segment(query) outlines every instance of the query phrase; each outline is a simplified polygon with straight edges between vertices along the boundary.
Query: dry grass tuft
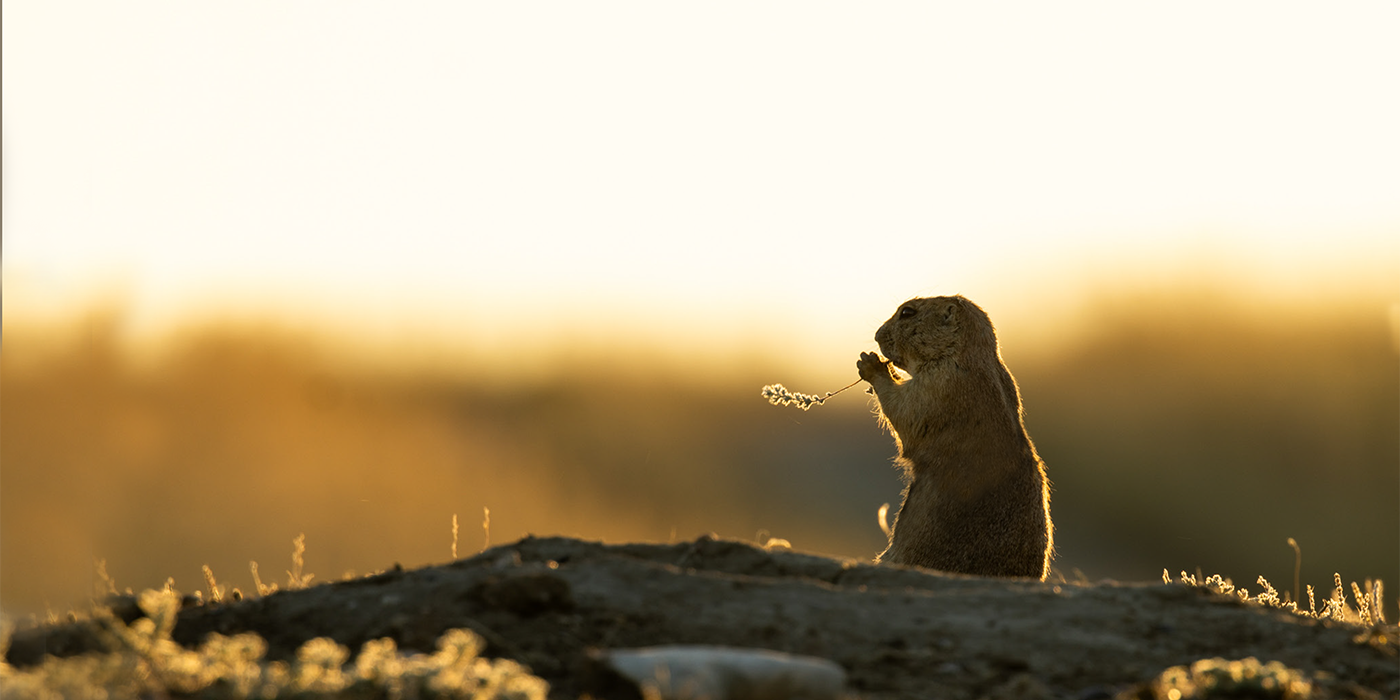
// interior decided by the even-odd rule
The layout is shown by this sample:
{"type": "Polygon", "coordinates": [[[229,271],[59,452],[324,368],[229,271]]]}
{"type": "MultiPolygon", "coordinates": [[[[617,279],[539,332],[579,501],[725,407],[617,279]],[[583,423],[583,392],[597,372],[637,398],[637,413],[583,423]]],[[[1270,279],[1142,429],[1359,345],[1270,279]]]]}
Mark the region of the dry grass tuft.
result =
{"type": "MultiPolygon", "coordinates": [[[[1271,583],[1261,575],[1256,581],[1264,590],[1252,596],[1247,588],[1235,586],[1230,579],[1217,575],[1202,578],[1182,571],[1177,582],[1184,585],[1205,587],[1226,595],[1234,595],[1247,602],[1264,606],[1284,609],[1306,617],[1344,622],[1367,627],[1376,627],[1386,625],[1382,604],[1383,596],[1383,583],[1379,580],[1366,579],[1364,588],[1355,582],[1351,582],[1352,602],[1348,602],[1346,589],[1340,574],[1334,573],[1334,587],[1331,597],[1325,602],[1322,610],[1316,610],[1314,590],[1310,584],[1306,587],[1309,603],[1308,610],[1301,609],[1296,601],[1281,597],[1271,583]]],[[[1170,584],[1174,582],[1165,568],[1162,573],[1163,583],[1170,584]]]]}
{"type": "Polygon", "coordinates": [[[137,602],[146,616],[127,625],[107,607],[93,607],[93,617],[111,652],[65,658],[47,657],[41,665],[20,671],[3,662],[11,631],[8,625],[0,625],[0,695],[9,700],[64,698],[108,698],[119,700],[159,697],[298,698],[306,699],[355,697],[378,698],[437,697],[513,700],[545,700],[549,685],[513,661],[482,659],[485,642],[472,630],[452,629],[440,636],[435,654],[400,654],[391,638],[366,642],[352,665],[349,650],[328,638],[310,639],[298,651],[294,662],[264,660],[268,644],[256,634],[210,635],[198,649],[186,650],[171,638],[180,606],[180,592],[168,588],[141,592],[137,602]]]}
{"type": "Polygon", "coordinates": [[[1260,663],[1254,656],[1238,660],[1229,660],[1221,658],[1203,659],[1186,666],[1171,667],[1154,679],[1149,687],[1153,697],[1165,700],[1206,700],[1210,698],[1276,698],[1280,700],[1304,700],[1313,697],[1313,682],[1306,674],[1276,661],[1260,663]]]}

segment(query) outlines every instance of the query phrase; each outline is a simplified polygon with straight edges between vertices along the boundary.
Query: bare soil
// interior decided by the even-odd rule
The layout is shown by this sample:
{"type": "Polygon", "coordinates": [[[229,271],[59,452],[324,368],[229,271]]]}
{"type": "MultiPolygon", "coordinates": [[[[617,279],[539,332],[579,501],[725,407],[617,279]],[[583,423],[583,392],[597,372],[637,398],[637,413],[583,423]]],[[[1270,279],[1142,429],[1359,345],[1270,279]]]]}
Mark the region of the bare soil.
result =
{"type": "MultiPolygon", "coordinates": [[[[445,565],[391,572],[226,604],[189,606],[182,611],[173,635],[179,643],[195,646],[209,633],[257,632],[268,641],[270,658],[288,658],[309,638],[327,636],[354,650],[368,640],[392,636],[403,649],[431,651],[443,630],[466,626],[488,640],[487,654],[519,660],[552,684],[551,697],[626,697],[635,691],[607,684],[591,662],[588,650],[672,644],[712,644],[770,649],[830,659],[846,669],[852,693],[868,698],[1054,697],[1087,700],[1135,693],[1165,669],[1207,658],[1275,660],[1325,680],[1318,687],[1334,697],[1400,698],[1400,655],[1393,627],[1374,629],[1312,619],[1187,585],[1101,583],[1073,585],[972,577],[846,561],[706,537],[686,543],[608,545],[565,538],[529,538],[445,565]]],[[[39,662],[44,654],[69,655],[97,648],[96,637],[80,622],[16,632],[7,656],[20,667],[39,662]]]]}

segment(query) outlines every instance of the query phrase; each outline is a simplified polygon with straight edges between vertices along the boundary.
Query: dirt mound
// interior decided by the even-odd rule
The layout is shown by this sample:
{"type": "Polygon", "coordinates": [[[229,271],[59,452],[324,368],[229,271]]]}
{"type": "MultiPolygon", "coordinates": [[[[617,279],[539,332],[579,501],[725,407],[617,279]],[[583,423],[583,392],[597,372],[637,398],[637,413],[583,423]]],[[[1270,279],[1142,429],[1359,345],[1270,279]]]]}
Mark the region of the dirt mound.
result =
{"type": "MultiPolygon", "coordinates": [[[[388,573],[226,604],[193,606],[181,610],[173,638],[194,646],[209,633],[256,632],[268,641],[268,657],[288,659],[308,639],[327,636],[354,650],[366,641],[390,636],[404,649],[429,652],[445,629],[468,627],[487,639],[486,654],[516,659],[552,684],[551,697],[574,698],[584,691],[612,693],[593,684],[588,650],[674,644],[702,644],[771,649],[832,660],[847,670],[851,691],[868,698],[923,697],[974,698],[988,696],[1106,698],[1154,678],[1165,669],[1215,657],[1277,661],[1305,673],[1335,678],[1335,687],[1364,698],[1369,688],[1388,698],[1400,696],[1400,664],[1393,626],[1376,631],[1259,606],[1203,588],[1183,585],[1105,583],[1086,586],[969,577],[845,561],[705,537],[688,543],[607,545],[564,538],[529,538],[445,565],[388,573]]],[[[7,659],[17,667],[37,663],[45,654],[68,655],[96,648],[97,638],[81,623],[19,631],[13,637],[7,659]]]]}

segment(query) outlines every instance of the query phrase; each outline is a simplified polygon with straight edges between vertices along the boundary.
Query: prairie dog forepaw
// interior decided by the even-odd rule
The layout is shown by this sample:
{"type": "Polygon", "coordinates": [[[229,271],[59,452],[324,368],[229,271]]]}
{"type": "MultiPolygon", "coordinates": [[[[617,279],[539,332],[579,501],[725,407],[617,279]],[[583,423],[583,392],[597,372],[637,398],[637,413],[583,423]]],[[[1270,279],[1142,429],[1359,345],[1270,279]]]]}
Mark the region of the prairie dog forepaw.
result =
{"type": "Polygon", "coordinates": [[[870,382],[882,376],[887,379],[891,376],[888,363],[880,358],[878,354],[871,352],[862,352],[857,363],[858,372],[861,379],[870,382]]]}

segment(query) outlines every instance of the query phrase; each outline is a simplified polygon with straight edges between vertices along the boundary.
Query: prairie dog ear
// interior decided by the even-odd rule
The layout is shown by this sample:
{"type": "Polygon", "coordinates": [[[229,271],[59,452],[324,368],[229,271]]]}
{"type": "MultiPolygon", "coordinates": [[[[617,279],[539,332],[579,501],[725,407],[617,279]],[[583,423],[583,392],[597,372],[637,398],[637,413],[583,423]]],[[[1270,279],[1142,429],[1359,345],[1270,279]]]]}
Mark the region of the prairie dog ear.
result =
{"type": "Polygon", "coordinates": [[[948,303],[943,310],[942,318],[943,322],[951,322],[954,318],[957,311],[957,307],[955,303],[948,303]]]}

